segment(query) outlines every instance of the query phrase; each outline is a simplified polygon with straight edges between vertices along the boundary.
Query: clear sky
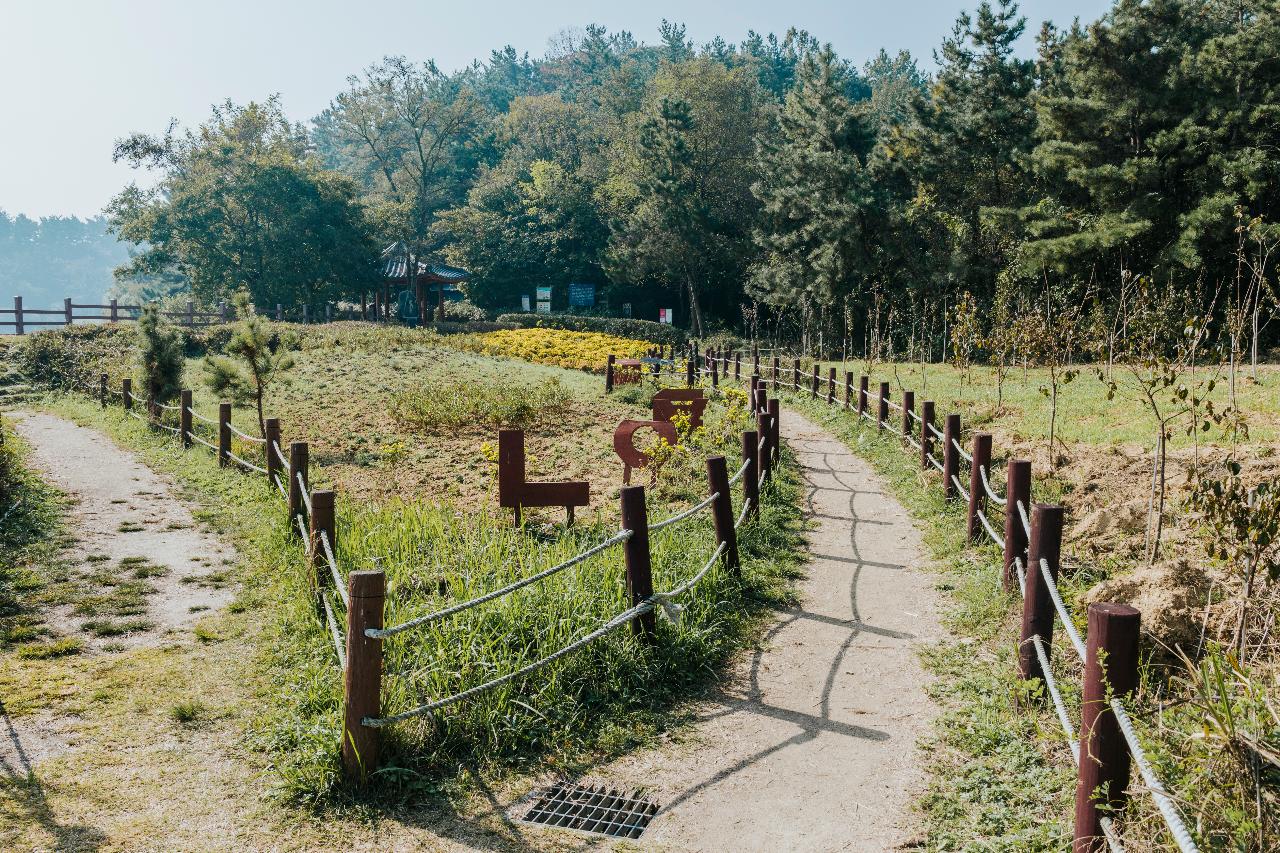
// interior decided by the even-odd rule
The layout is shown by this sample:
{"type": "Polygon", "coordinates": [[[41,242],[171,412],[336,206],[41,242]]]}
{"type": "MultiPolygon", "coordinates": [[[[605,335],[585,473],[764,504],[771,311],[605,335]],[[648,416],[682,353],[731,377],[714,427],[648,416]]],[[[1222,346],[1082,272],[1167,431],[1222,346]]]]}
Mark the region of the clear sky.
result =
{"type": "MultiPolygon", "coordinates": [[[[653,43],[662,18],[687,23],[689,36],[699,45],[717,35],[736,43],[751,29],[782,34],[790,25],[807,30],[859,64],[883,48],[910,50],[931,70],[933,50],[948,32],[960,8],[972,8],[977,0],[877,0],[743,0],[716,2],[593,3],[582,0],[450,0],[365,0],[361,2],[325,0],[0,0],[0,209],[29,216],[96,213],[135,174],[110,160],[113,141],[133,131],[162,132],[171,116],[188,126],[206,119],[210,104],[228,98],[241,103],[279,93],[289,114],[300,121],[316,115],[345,84],[346,77],[388,54],[435,60],[445,69],[456,69],[507,44],[539,57],[553,33],[598,22],[613,30],[630,30],[638,40],[653,43]]],[[[1022,10],[1029,20],[1022,51],[1030,55],[1039,21],[1094,20],[1110,5],[1104,0],[1023,0],[1022,10]]]]}

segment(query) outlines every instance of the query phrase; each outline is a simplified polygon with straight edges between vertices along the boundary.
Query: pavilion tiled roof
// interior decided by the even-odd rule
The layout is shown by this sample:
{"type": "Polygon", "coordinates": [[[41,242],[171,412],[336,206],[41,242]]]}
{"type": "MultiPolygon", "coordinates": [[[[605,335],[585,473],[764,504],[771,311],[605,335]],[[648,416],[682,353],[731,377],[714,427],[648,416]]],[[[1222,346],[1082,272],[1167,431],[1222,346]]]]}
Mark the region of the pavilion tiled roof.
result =
{"type": "MultiPolygon", "coordinates": [[[[400,240],[386,247],[381,254],[384,278],[395,279],[406,279],[409,262],[409,252],[407,246],[400,240]]],[[[464,269],[442,264],[433,263],[429,264],[420,260],[417,263],[418,275],[427,280],[449,284],[462,282],[470,279],[470,273],[464,269]]]]}

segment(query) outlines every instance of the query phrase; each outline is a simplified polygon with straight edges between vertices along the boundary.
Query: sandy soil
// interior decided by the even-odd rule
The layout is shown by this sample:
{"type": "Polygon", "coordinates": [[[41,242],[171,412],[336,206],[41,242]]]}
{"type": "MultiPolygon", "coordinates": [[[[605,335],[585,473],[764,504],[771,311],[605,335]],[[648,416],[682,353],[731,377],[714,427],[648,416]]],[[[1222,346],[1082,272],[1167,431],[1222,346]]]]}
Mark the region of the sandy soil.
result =
{"type": "Polygon", "coordinates": [[[647,790],[663,807],[641,842],[644,848],[704,851],[884,851],[910,845],[916,840],[910,803],[923,784],[916,744],[938,711],[925,694],[927,679],[914,648],[941,637],[933,580],[924,566],[924,548],[904,509],[886,493],[872,469],[827,432],[793,412],[783,412],[783,435],[799,457],[808,487],[808,514],[816,525],[807,535],[811,556],[800,608],[783,613],[757,650],[736,668],[719,693],[700,710],[700,720],[678,743],[633,755],[594,772],[586,781],[647,790]]]}

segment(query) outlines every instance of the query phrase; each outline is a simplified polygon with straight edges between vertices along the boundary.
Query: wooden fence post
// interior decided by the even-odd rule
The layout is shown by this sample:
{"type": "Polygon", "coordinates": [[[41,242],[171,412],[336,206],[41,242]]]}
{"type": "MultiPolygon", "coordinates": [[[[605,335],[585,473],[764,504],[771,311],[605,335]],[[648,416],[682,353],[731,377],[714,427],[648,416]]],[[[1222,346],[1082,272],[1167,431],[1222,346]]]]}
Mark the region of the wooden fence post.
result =
{"type": "Polygon", "coordinates": [[[195,312],[196,304],[194,300],[188,300],[186,318],[186,325],[190,328],[194,329],[196,320],[195,319],[195,312]]]}
{"type": "Polygon", "coordinates": [[[312,571],[310,581],[317,596],[316,603],[320,609],[319,589],[324,586],[326,559],[321,540],[322,533],[327,538],[331,550],[336,554],[337,546],[335,520],[335,493],[331,490],[313,490],[310,495],[311,501],[311,512],[309,520],[309,549],[312,571]]]}
{"type": "Polygon", "coordinates": [[[794,390],[798,392],[801,388],[801,376],[800,359],[793,359],[793,382],[794,390]]]}
{"type": "Polygon", "coordinates": [[[279,418],[268,418],[264,421],[266,442],[264,446],[266,475],[269,484],[275,486],[275,480],[283,480],[280,476],[281,462],[276,450],[280,443],[281,431],[279,418]]]}
{"type": "Polygon", "coordinates": [[[275,318],[277,322],[282,321],[283,317],[283,310],[281,304],[277,303],[276,308],[276,314],[275,318]]]}
{"type": "Polygon", "coordinates": [[[770,420],[770,448],[772,452],[772,459],[776,461],[780,458],[780,401],[776,398],[772,398],[767,401],[767,410],[770,420]]]}
{"type": "Polygon", "coordinates": [[[914,412],[915,398],[914,391],[910,390],[904,390],[902,400],[902,410],[901,433],[904,437],[910,436],[912,431],[913,426],[912,413],[914,412]]]}
{"type": "Polygon", "coordinates": [[[922,469],[927,470],[933,466],[930,460],[933,448],[933,435],[931,429],[934,425],[935,419],[935,401],[927,400],[922,403],[920,438],[920,464],[922,469]]]}
{"type": "Polygon", "coordinates": [[[754,396],[754,410],[758,413],[767,412],[767,391],[757,375],[754,379],[754,385],[755,389],[754,396]]]}
{"type": "Polygon", "coordinates": [[[219,465],[224,467],[230,464],[229,456],[231,447],[231,425],[232,403],[222,401],[219,405],[219,424],[218,457],[219,465]]]}
{"type": "Polygon", "coordinates": [[[305,489],[309,489],[309,471],[308,467],[309,453],[309,447],[307,442],[295,441],[289,445],[290,469],[288,496],[288,508],[290,520],[299,515],[305,516],[306,505],[303,497],[305,489]]]}
{"type": "Polygon", "coordinates": [[[760,368],[760,359],[758,347],[753,345],[753,373],[757,375],[761,373],[760,368]]]}
{"type": "Polygon", "coordinates": [[[877,414],[877,430],[883,430],[888,420],[890,389],[890,383],[886,381],[879,384],[879,396],[877,414]]]}
{"type": "Polygon", "coordinates": [[[757,431],[743,431],[742,436],[742,452],[743,462],[747,464],[742,479],[743,503],[750,506],[748,514],[753,516],[757,514],[759,509],[759,488],[758,469],[759,461],[758,444],[759,440],[757,431]]]}
{"type": "Polygon", "coordinates": [[[108,374],[102,373],[99,378],[99,389],[100,405],[104,410],[108,404],[109,387],[108,383],[109,381],[108,374]]]}
{"type": "MultiPolygon", "coordinates": [[[[631,606],[636,606],[653,594],[651,561],[646,502],[644,486],[622,486],[621,493],[621,520],[623,529],[631,531],[631,536],[624,544],[624,557],[627,588],[631,606]]],[[[650,611],[633,619],[631,623],[633,632],[644,641],[650,643],[654,642],[656,622],[654,612],[650,611]]]]}
{"type": "Polygon", "coordinates": [[[759,448],[757,458],[760,478],[762,482],[768,482],[771,476],[772,463],[771,428],[767,411],[757,414],[757,432],[759,436],[758,443],[765,445],[759,448]]]}
{"type": "Polygon", "coordinates": [[[383,664],[382,640],[366,636],[365,629],[381,629],[384,624],[385,574],[381,571],[353,571],[348,576],[348,595],[349,605],[346,641],[346,667],[344,675],[344,728],[341,749],[344,771],[363,785],[378,763],[380,742],[380,729],[363,725],[362,719],[379,717],[381,713],[380,695],[383,664]]]}
{"type": "Polygon", "coordinates": [[[180,408],[179,424],[181,443],[184,448],[190,448],[193,444],[191,436],[193,429],[193,420],[191,412],[192,406],[192,390],[183,388],[180,392],[179,404],[180,408]]]}
{"type": "Polygon", "coordinates": [[[844,395],[843,406],[846,411],[852,409],[853,393],[853,371],[846,371],[844,375],[844,395]]]}
{"type": "Polygon", "coordinates": [[[1109,701],[1112,696],[1122,701],[1137,687],[1140,614],[1133,606],[1099,602],[1088,607],[1087,649],[1081,705],[1080,752],[1075,804],[1075,824],[1073,853],[1103,853],[1108,847],[1100,822],[1100,804],[1108,815],[1123,811],[1130,774],[1130,753],[1109,701]]]}
{"type": "Polygon", "coordinates": [[[719,368],[718,359],[713,356],[710,360],[710,370],[711,384],[713,388],[717,388],[719,383],[719,368]]]}
{"type": "Polygon", "coordinates": [[[130,377],[126,377],[122,379],[122,405],[125,410],[131,410],[133,402],[132,389],[132,381],[130,377]]]}
{"type": "Polygon", "coordinates": [[[943,466],[944,496],[947,501],[955,500],[958,496],[958,492],[952,477],[958,479],[959,463],[959,454],[957,450],[957,444],[961,434],[960,416],[956,414],[950,414],[945,417],[943,444],[943,466]]]}
{"type": "Polygon", "coordinates": [[[859,386],[857,402],[857,412],[860,419],[867,413],[868,399],[869,377],[865,375],[861,375],[859,381],[859,386]]]}
{"type": "Polygon", "coordinates": [[[1022,560],[1025,573],[1028,544],[1028,535],[1023,525],[1018,505],[1020,501],[1025,510],[1031,507],[1031,464],[1029,460],[1009,460],[1006,473],[1006,487],[1004,565],[1003,579],[1005,590],[1012,591],[1019,588],[1015,563],[1016,558],[1022,560]]]}
{"type": "Polygon", "coordinates": [[[304,302],[302,305],[302,322],[304,325],[309,323],[309,303],[304,302]]]}
{"type": "Polygon", "coordinates": [[[712,456],[705,461],[710,492],[718,495],[712,506],[713,517],[718,543],[724,543],[726,547],[724,554],[725,565],[736,575],[740,574],[740,563],[732,504],[732,496],[725,456],[712,456]]]}
{"type": "Polygon", "coordinates": [[[14,296],[14,303],[15,327],[15,334],[20,336],[24,334],[23,307],[23,301],[21,296],[14,296]]]}
{"type": "Polygon", "coordinates": [[[973,433],[971,454],[973,458],[971,463],[969,490],[970,495],[967,511],[967,529],[969,541],[974,543],[981,542],[985,535],[978,515],[979,511],[986,512],[988,504],[981,472],[985,468],[990,479],[990,468],[992,449],[992,435],[986,432],[973,433]]]}
{"type": "Polygon", "coordinates": [[[73,325],[73,316],[72,299],[67,296],[64,300],[65,325],[69,327],[73,325]]]}
{"type": "Polygon", "coordinates": [[[741,352],[739,351],[734,353],[734,378],[735,382],[741,382],[741,352]]]}
{"type": "Polygon", "coordinates": [[[813,399],[817,399],[819,392],[819,387],[820,379],[819,375],[820,367],[816,361],[812,366],[811,387],[811,396],[813,399]]]}
{"type": "Polygon", "coordinates": [[[615,378],[615,370],[616,356],[610,353],[607,357],[605,384],[605,392],[610,394],[614,390],[615,378]]]}
{"type": "Polygon", "coordinates": [[[688,387],[693,387],[695,383],[695,372],[696,368],[695,357],[691,354],[687,359],[686,370],[686,383],[688,387]]]}
{"type": "Polygon", "coordinates": [[[109,317],[109,321],[113,323],[118,322],[118,300],[114,298],[110,300],[109,317]]]}
{"type": "Polygon", "coordinates": [[[1051,578],[1056,582],[1059,567],[1063,514],[1063,508],[1058,505],[1036,504],[1032,511],[1031,518],[1032,524],[1019,649],[1019,676],[1024,679],[1043,679],[1043,671],[1031,638],[1038,635],[1042,641],[1047,659],[1051,659],[1055,609],[1042,574],[1041,558],[1047,562],[1051,578]]]}
{"type": "Polygon", "coordinates": [[[826,401],[828,405],[834,404],[835,400],[836,377],[837,373],[836,367],[832,366],[828,370],[827,394],[826,401]]]}
{"type": "Polygon", "coordinates": [[[772,377],[772,381],[776,392],[780,379],[780,358],[776,355],[771,358],[772,377]]]}

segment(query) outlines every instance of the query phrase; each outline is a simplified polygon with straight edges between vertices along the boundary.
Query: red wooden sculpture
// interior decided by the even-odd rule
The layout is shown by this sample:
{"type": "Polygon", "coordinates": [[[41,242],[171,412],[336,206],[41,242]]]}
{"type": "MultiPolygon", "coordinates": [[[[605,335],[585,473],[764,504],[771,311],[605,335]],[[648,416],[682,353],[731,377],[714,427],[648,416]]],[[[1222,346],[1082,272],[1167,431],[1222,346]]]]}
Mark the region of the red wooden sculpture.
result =
{"type": "Polygon", "coordinates": [[[638,429],[650,428],[672,445],[679,443],[675,427],[670,421],[660,420],[623,420],[615,430],[613,441],[614,450],[624,463],[624,484],[629,484],[632,469],[646,467],[650,460],[649,456],[636,448],[634,442],[634,434],[638,429]]]}
{"type": "Polygon", "coordinates": [[[543,482],[530,483],[525,481],[526,461],[523,429],[499,431],[498,466],[499,506],[514,509],[516,522],[520,524],[522,507],[562,506],[566,508],[569,523],[573,522],[575,506],[589,506],[589,482],[573,481],[543,482]]]}
{"type": "Polygon", "coordinates": [[[691,428],[696,428],[702,424],[702,416],[708,401],[704,398],[702,388],[687,389],[668,388],[657,391],[652,400],[653,420],[670,421],[677,412],[689,414],[691,428]]]}

